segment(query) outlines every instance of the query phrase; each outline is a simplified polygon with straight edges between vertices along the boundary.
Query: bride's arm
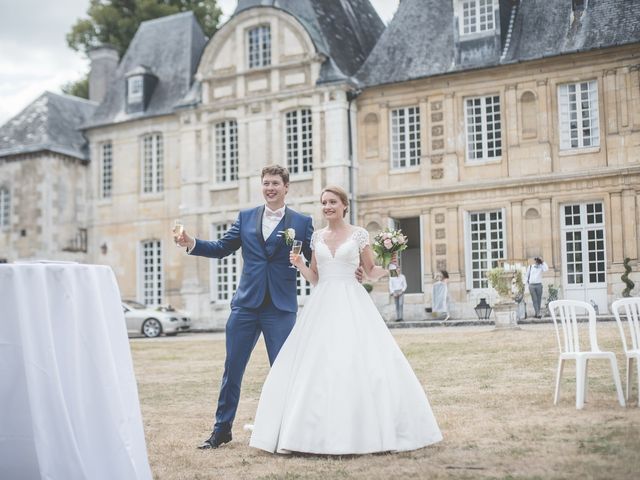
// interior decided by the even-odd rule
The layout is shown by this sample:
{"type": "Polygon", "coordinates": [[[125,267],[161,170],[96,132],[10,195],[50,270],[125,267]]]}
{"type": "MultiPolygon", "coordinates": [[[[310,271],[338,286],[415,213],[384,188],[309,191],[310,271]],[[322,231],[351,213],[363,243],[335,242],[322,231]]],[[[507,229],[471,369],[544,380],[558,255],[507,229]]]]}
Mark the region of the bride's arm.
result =
{"type": "Polygon", "coordinates": [[[388,271],[380,266],[375,266],[375,257],[370,245],[366,245],[362,250],[360,254],[361,260],[361,264],[367,277],[372,280],[375,281],[379,280],[382,276],[388,275],[388,271]]]}
{"type": "Polygon", "coordinates": [[[303,255],[297,255],[297,257],[294,261],[294,255],[290,253],[290,260],[293,265],[298,268],[298,269],[305,279],[315,286],[318,281],[317,265],[315,256],[315,252],[312,251],[311,260],[309,267],[305,264],[303,255]]]}

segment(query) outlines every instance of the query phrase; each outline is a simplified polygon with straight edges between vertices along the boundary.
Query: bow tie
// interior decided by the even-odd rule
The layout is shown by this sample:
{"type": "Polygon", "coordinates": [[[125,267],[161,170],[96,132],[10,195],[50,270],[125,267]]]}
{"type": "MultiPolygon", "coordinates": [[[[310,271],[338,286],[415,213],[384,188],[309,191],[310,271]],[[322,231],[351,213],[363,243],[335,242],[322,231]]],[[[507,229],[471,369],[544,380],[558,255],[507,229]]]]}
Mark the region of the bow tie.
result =
{"type": "Polygon", "coordinates": [[[278,220],[282,218],[284,214],[284,212],[280,211],[273,212],[268,210],[265,210],[265,217],[269,219],[278,220]]]}

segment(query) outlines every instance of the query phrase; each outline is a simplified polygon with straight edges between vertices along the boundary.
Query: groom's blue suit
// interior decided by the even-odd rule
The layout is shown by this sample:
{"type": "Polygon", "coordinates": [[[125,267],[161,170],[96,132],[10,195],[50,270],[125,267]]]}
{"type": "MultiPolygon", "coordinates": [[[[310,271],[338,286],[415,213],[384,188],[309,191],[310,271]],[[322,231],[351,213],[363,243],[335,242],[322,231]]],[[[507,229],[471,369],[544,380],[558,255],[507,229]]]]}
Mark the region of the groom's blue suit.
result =
{"type": "Polygon", "coordinates": [[[239,284],[231,303],[231,313],[226,325],[226,359],[219,398],[214,431],[230,432],[238,405],[242,378],[251,353],[261,332],[264,337],[271,365],[295,323],[297,308],[296,282],[297,270],[290,268],[289,255],[290,248],[278,232],[291,228],[295,229],[297,239],[303,241],[303,253],[307,259],[311,258],[310,242],[313,229],[311,218],[286,207],[284,216],[269,238],[263,239],[262,220],[265,206],[255,208],[241,211],[236,221],[220,240],[214,241],[204,241],[196,239],[195,245],[189,254],[214,258],[222,258],[242,247],[243,268],[239,284]]]}

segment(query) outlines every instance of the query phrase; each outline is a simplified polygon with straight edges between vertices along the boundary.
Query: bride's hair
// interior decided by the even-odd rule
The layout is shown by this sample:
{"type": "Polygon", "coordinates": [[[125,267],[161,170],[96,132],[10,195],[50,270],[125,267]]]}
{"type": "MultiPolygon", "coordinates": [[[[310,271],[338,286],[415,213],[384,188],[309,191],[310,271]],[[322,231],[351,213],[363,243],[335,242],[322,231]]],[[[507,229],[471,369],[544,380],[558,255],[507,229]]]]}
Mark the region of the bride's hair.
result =
{"type": "Polygon", "coordinates": [[[322,197],[324,193],[329,192],[334,194],[339,197],[341,201],[346,207],[343,213],[344,218],[349,209],[349,201],[347,192],[342,188],[338,186],[326,186],[321,193],[320,200],[322,203],[322,197]]]}

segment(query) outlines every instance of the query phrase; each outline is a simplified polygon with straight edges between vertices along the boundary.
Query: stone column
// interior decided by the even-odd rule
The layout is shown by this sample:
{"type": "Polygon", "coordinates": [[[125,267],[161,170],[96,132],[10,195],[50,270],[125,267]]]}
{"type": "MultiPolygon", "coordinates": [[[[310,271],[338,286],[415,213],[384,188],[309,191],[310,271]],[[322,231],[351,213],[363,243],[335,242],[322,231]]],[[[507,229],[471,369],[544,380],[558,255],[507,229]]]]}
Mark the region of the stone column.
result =
{"type": "Polygon", "coordinates": [[[636,219],[637,215],[636,196],[635,191],[630,189],[622,190],[622,217],[623,239],[624,243],[623,248],[623,257],[628,257],[633,260],[638,259],[638,244],[637,227],[636,219]]]}
{"type": "Polygon", "coordinates": [[[616,71],[613,69],[605,71],[603,81],[603,97],[605,109],[605,114],[606,134],[614,134],[618,132],[617,110],[616,99],[616,71]]]}
{"type": "Polygon", "coordinates": [[[621,196],[621,192],[615,192],[610,194],[610,214],[611,238],[609,243],[611,247],[610,251],[612,252],[611,258],[613,263],[622,263],[624,254],[623,249],[623,228],[622,223],[623,221],[621,196]]]}

